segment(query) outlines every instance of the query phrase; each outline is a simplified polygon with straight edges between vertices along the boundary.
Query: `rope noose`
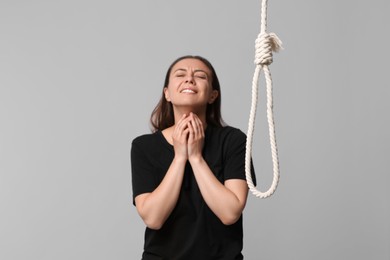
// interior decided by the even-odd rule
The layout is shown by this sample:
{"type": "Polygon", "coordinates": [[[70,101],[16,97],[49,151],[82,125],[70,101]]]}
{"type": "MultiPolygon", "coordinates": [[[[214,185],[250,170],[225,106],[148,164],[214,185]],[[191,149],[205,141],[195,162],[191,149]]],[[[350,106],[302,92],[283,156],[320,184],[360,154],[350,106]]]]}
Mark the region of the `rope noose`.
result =
{"type": "Polygon", "coordinates": [[[281,48],[281,42],[277,36],[273,33],[266,33],[267,23],[267,0],[262,0],[261,13],[261,30],[255,42],[255,62],[256,66],[252,84],[252,100],[248,127],[245,160],[245,167],[247,184],[251,192],[257,197],[262,198],[266,198],[272,195],[276,190],[279,180],[279,168],[278,155],[275,134],[273,115],[272,84],[271,74],[268,67],[272,62],[272,51],[279,51],[281,48]],[[256,189],[253,183],[251,175],[251,164],[253,136],[257,103],[257,92],[259,76],[262,69],[265,75],[267,96],[267,115],[269,130],[270,142],[273,165],[273,179],[272,184],[268,191],[262,192],[256,189]]]}

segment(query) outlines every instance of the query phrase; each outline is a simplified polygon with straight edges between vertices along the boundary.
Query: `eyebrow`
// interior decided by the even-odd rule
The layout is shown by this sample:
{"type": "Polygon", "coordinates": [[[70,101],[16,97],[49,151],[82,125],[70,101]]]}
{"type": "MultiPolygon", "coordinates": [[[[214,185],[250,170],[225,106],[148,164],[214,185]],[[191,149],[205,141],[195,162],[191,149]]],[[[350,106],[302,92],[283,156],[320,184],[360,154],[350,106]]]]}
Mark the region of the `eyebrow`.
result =
{"type": "MultiPolygon", "coordinates": [[[[196,69],[195,68],[194,73],[198,72],[202,72],[206,74],[206,75],[210,75],[204,70],[200,69],[196,69]]],[[[175,70],[174,73],[178,71],[183,71],[187,72],[187,69],[183,68],[179,68],[175,70]]]]}
{"type": "Polygon", "coordinates": [[[178,71],[186,71],[188,70],[181,68],[179,68],[177,69],[172,73],[174,73],[178,71]]]}
{"type": "Polygon", "coordinates": [[[194,69],[194,73],[198,72],[202,72],[206,74],[206,75],[210,75],[205,71],[200,69],[196,69],[195,71],[194,69]]]}

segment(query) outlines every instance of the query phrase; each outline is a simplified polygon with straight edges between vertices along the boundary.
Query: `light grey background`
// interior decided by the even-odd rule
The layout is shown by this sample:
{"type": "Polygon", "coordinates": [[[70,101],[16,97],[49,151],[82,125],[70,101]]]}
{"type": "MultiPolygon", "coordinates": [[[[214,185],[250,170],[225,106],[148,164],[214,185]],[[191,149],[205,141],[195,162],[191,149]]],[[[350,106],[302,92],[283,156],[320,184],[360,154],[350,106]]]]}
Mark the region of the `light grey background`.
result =
{"type": "MultiPolygon", "coordinates": [[[[186,54],[201,54],[214,64],[222,84],[223,116],[228,123],[246,132],[254,67],[254,41],[260,29],[260,1],[182,1],[121,0],[105,1],[80,0],[56,1],[0,1],[0,260],[139,259],[142,251],[144,226],[131,203],[131,181],[129,155],[131,139],[149,131],[149,116],[160,96],[164,75],[168,66],[176,57],[186,54]]],[[[295,259],[299,260],[360,259],[390,260],[389,131],[390,92],[389,87],[389,0],[358,1],[291,1],[269,0],[269,31],[277,33],[284,43],[285,50],[275,56],[271,69],[274,81],[275,117],[281,169],[281,182],[274,196],[263,201],[250,196],[245,213],[245,238],[244,253],[247,259],[295,259]]],[[[253,155],[260,189],[265,190],[270,185],[272,172],[264,108],[264,85],[262,81],[253,155]]]]}

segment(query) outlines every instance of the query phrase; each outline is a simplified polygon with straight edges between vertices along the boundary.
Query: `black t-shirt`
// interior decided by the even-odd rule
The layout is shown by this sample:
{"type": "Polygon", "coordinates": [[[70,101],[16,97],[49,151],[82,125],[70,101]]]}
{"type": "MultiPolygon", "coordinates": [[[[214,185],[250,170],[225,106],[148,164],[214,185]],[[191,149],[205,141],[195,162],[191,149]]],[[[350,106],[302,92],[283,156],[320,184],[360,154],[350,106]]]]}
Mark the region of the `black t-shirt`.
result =
{"type": "MultiPolygon", "coordinates": [[[[157,230],[146,228],[143,260],[235,260],[242,259],[243,236],[242,215],[236,223],[229,225],[224,225],[206,204],[201,194],[189,163],[187,161],[183,182],[177,204],[171,214],[163,225],[161,229],[157,230]]],[[[131,155],[133,198],[133,203],[136,196],[145,193],[151,192],[160,184],[173,160],[174,154],[173,146],[169,144],[160,131],[151,134],[143,135],[134,139],[132,143],[131,155]]],[[[246,137],[244,133],[233,127],[228,127],[219,128],[208,126],[205,133],[203,156],[212,171],[221,183],[229,179],[240,179],[245,180],[245,153],[246,137]]],[[[255,183],[255,178],[252,166],[252,177],[255,183]]]]}

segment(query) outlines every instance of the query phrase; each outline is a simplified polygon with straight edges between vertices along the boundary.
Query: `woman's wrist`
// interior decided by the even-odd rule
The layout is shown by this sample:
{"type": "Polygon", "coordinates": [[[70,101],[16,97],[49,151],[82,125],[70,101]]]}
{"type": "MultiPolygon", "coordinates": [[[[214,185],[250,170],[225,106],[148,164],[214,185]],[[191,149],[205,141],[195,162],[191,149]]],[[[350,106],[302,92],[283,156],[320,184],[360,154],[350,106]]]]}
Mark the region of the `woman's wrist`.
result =
{"type": "Polygon", "coordinates": [[[201,155],[191,156],[189,157],[188,160],[189,161],[191,165],[203,163],[201,162],[204,162],[204,159],[202,155],[200,154],[201,155]]]}
{"type": "Polygon", "coordinates": [[[182,155],[177,155],[177,153],[174,157],[173,162],[180,163],[184,163],[184,165],[187,161],[187,157],[182,155]]]}

